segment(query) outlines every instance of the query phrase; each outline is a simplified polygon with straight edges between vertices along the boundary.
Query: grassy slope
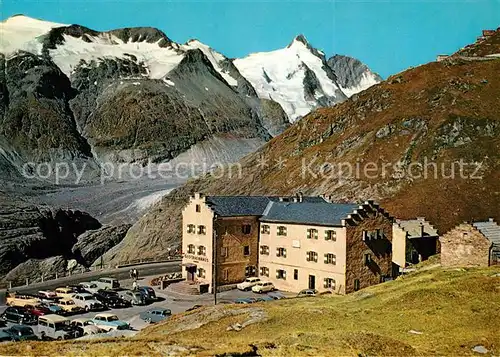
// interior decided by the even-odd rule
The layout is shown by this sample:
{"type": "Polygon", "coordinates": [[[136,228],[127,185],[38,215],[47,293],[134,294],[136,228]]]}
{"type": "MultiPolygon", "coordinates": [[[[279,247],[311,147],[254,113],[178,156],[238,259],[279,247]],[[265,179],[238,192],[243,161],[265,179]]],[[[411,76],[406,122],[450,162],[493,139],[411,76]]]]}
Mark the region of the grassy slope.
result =
{"type": "Polygon", "coordinates": [[[500,335],[497,331],[500,307],[500,277],[496,276],[500,271],[500,267],[484,269],[425,269],[394,281],[369,288],[347,296],[329,296],[263,303],[251,305],[265,310],[268,320],[248,326],[239,332],[226,331],[226,327],[232,323],[245,321],[247,314],[223,317],[219,320],[208,322],[212,316],[236,309],[245,309],[239,305],[219,305],[176,316],[166,323],[148,328],[132,340],[123,339],[93,342],[39,343],[8,344],[2,346],[2,354],[13,355],[156,355],[176,350],[182,355],[210,356],[230,352],[243,352],[251,350],[249,344],[257,346],[259,353],[264,356],[280,356],[385,355],[473,355],[471,349],[478,344],[485,346],[494,355],[500,354],[500,335]],[[194,322],[200,323],[201,327],[186,331],[180,330],[194,322]],[[423,334],[412,334],[410,330],[419,331],[423,334]]]}
{"type": "Polygon", "coordinates": [[[402,219],[425,215],[442,233],[465,220],[493,217],[500,219],[500,78],[500,60],[471,62],[454,58],[447,61],[431,63],[405,71],[337,106],[318,110],[305,117],[280,136],[273,139],[260,150],[242,160],[242,178],[226,175],[220,178],[208,177],[191,181],[166,198],[139,221],[129,232],[116,259],[122,259],[139,254],[146,256],[165,249],[174,242],[180,242],[180,212],[189,194],[200,190],[208,194],[294,194],[300,191],[311,195],[328,194],[338,201],[376,199],[392,214],[402,219]],[[432,168],[428,179],[395,178],[391,176],[394,172],[389,169],[384,177],[379,176],[375,179],[348,176],[341,182],[336,176],[326,177],[302,176],[302,162],[316,161],[313,167],[316,171],[325,163],[338,164],[346,162],[354,166],[359,162],[376,162],[380,167],[384,164],[423,162],[424,158],[449,168],[452,162],[461,159],[467,162],[483,162],[482,180],[434,178],[432,168]],[[155,237],[157,244],[153,249],[139,249],[144,237],[155,237]],[[281,169],[275,166],[280,157],[286,160],[286,167],[281,169]],[[260,167],[260,157],[267,159],[268,167],[260,167]],[[381,129],[387,130],[385,136],[380,134],[381,129]]]}

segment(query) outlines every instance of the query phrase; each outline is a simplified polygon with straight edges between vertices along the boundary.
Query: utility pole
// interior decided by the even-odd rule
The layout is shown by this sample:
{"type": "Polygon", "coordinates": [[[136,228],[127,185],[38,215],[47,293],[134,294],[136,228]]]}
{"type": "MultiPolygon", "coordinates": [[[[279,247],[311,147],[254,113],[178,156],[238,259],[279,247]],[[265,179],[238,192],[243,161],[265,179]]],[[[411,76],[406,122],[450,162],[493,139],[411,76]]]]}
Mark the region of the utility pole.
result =
{"type": "Polygon", "coordinates": [[[213,232],[212,239],[212,283],[214,298],[214,305],[217,305],[217,236],[215,224],[217,218],[216,214],[213,221],[214,223],[212,227],[213,232]]]}

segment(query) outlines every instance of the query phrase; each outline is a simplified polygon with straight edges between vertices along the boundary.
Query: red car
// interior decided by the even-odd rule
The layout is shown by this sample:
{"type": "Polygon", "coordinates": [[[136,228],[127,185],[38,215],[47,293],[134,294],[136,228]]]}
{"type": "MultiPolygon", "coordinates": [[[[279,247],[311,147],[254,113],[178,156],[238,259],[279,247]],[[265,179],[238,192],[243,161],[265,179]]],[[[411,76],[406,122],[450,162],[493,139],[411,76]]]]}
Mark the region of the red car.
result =
{"type": "Polygon", "coordinates": [[[29,306],[25,306],[26,310],[27,310],[34,315],[38,317],[41,316],[48,314],[52,314],[51,310],[48,308],[44,306],[31,306],[27,305],[29,306]]]}

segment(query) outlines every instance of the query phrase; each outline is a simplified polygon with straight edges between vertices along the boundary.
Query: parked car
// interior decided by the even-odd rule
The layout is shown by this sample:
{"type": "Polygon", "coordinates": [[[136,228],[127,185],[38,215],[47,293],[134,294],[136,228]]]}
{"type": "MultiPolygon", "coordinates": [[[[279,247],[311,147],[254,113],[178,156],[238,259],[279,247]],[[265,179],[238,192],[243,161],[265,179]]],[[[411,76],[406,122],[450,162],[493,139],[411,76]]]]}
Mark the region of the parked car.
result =
{"type": "Polygon", "coordinates": [[[303,289],[305,290],[301,290],[298,294],[297,297],[303,297],[312,296],[316,296],[318,293],[319,292],[315,289],[303,289]]]}
{"type": "Polygon", "coordinates": [[[6,299],[6,305],[11,306],[23,307],[27,305],[33,305],[31,306],[37,305],[40,303],[40,299],[38,297],[31,295],[25,294],[9,293],[6,299]]]}
{"type": "Polygon", "coordinates": [[[3,331],[11,336],[13,341],[39,340],[38,339],[38,338],[31,327],[20,325],[14,325],[9,328],[4,330],[3,331]]]}
{"type": "Polygon", "coordinates": [[[39,295],[40,299],[54,300],[58,298],[57,293],[54,291],[43,290],[38,292],[38,297],[39,295]]]}
{"type": "Polygon", "coordinates": [[[157,299],[156,294],[153,288],[152,288],[148,286],[140,286],[139,288],[138,286],[138,291],[144,296],[146,301],[150,301],[150,302],[158,300],[157,299]]]}
{"type": "Polygon", "coordinates": [[[72,289],[73,289],[74,293],[86,293],[90,292],[88,291],[82,286],[78,284],[74,285],[69,285],[68,287],[72,289]]]}
{"type": "Polygon", "coordinates": [[[82,291],[79,291],[79,293],[86,293],[95,294],[99,289],[98,285],[94,282],[83,282],[79,283],[79,287],[80,286],[82,291]]]}
{"type": "Polygon", "coordinates": [[[100,289],[108,289],[112,290],[120,288],[120,284],[118,280],[114,278],[104,277],[102,277],[95,281],[90,282],[95,283],[98,287],[100,289]]]}
{"type": "Polygon", "coordinates": [[[256,293],[261,293],[270,292],[274,290],[275,290],[275,288],[272,282],[266,282],[260,281],[262,282],[258,282],[255,286],[252,287],[252,291],[256,293]]]}
{"type": "Polygon", "coordinates": [[[52,314],[39,317],[38,324],[38,332],[43,340],[48,338],[56,340],[65,340],[74,338],[79,337],[77,330],[70,325],[70,321],[66,318],[59,315],[52,314]]]}
{"type": "Polygon", "coordinates": [[[171,310],[169,309],[151,309],[140,314],[140,318],[144,321],[148,322],[149,323],[156,323],[161,321],[171,316],[171,310]]]}
{"type": "Polygon", "coordinates": [[[269,293],[268,292],[267,296],[271,297],[275,300],[285,299],[287,297],[284,294],[278,291],[274,291],[269,293]]]}
{"type": "Polygon", "coordinates": [[[55,291],[58,297],[60,298],[67,299],[71,299],[72,297],[76,292],[74,288],[69,286],[67,287],[61,287],[56,289],[55,291]]]}
{"type": "Polygon", "coordinates": [[[125,330],[130,328],[129,322],[121,321],[116,315],[109,313],[102,313],[96,315],[92,320],[96,326],[108,332],[112,330],[125,330]]]}
{"type": "Polygon", "coordinates": [[[144,295],[142,294],[138,291],[127,290],[122,292],[121,293],[120,291],[119,296],[125,300],[128,301],[133,305],[145,305],[146,301],[144,295]]]}
{"type": "Polygon", "coordinates": [[[237,284],[237,288],[240,290],[244,291],[251,290],[253,286],[255,286],[259,281],[260,283],[261,279],[257,277],[251,277],[246,279],[245,280],[245,281],[241,283],[237,284]]]}
{"type": "Polygon", "coordinates": [[[12,335],[6,332],[4,331],[6,330],[0,330],[0,343],[12,342],[16,340],[12,337],[12,335]]]}
{"type": "Polygon", "coordinates": [[[46,307],[41,305],[33,306],[28,305],[24,307],[31,313],[38,317],[41,316],[48,314],[50,314],[53,312],[48,308],[46,307]]]}
{"type": "Polygon", "coordinates": [[[273,297],[269,296],[264,296],[256,298],[256,302],[261,302],[272,301],[276,300],[273,297]]]}
{"type": "Polygon", "coordinates": [[[84,318],[77,318],[79,319],[75,319],[70,322],[71,326],[77,331],[79,336],[98,334],[99,333],[104,332],[103,330],[96,326],[94,322],[90,319],[84,318]]]}
{"type": "Polygon", "coordinates": [[[22,307],[14,307],[10,306],[12,307],[7,307],[3,314],[2,313],[2,318],[7,321],[14,322],[20,324],[32,324],[36,323],[37,316],[29,312],[26,308],[22,307]]]}
{"type": "Polygon", "coordinates": [[[79,306],[75,304],[74,300],[70,299],[62,299],[58,301],[58,306],[63,310],[63,314],[65,315],[78,313],[83,311],[83,309],[79,306]]]}
{"type": "Polygon", "coordinates": [[[1,315],[0,318],[0,326],[3,327],[7,325],[7,323],[3,317],[1,315]]]}
{"type": "Polygon", "coordinates": [[[41,306],[48,308],[51,312],[52,314],[56,314],[63,315],[64,313],[64,311],[60,306],[53,302],[43,302],[42,300],[41,306]]]}
{"type": "Polygon", "coordinates": [[[254,298],[249,297],[247,298],[239,298],[235,300],[235,303],[238,304],[248,304],[255,303],[257,300],[254,298]]]}
{"type": "Polygon", "coordinates": [[[88,312],[89,311],[97,311],[105,309],[104,305],[97,300],[95,298],[92,294],[88,293],[78,293],[73,296],[73,300],[77,306],[81,307],[83,309],[88,312]]]}
{"type": "Polygon", "coordinates": [[[96,294],[94,294],[94,296],[98,301],[106,306],[106,307],[111,308],[123,308],[132,306],[131,302],[127,301],[117,295],[119,294],[114,291],[110,290],[98,290],[96,294]]]}

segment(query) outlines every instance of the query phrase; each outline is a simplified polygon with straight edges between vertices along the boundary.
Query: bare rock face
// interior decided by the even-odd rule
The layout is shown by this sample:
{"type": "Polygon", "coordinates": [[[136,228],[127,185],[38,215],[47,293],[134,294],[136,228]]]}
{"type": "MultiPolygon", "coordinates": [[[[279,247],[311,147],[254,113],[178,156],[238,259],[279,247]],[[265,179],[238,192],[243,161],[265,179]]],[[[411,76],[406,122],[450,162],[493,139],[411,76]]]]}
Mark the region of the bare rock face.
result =
{"type": "Polygon", "coordinates": [[[85,212],[56,209],[45,206],[36,206],[17,199],[12,198],[0,193],[0,277],[6,274],[17,266],[31,259],[44,259],[55,256],[71,256],[71,248],[77,241],[77,237],[88,230],[101,228],[101,224],[85,212]]]}
{"type": "Polygon", "coordinates": [[[110,249],[122,241],[131,225],[123,225],[119,226],[106,226],[96,230],[88,231],[78,237],[78,241],[72,248],[73,255],[85,266],[91,266],[94,261],[110,249]]]}

